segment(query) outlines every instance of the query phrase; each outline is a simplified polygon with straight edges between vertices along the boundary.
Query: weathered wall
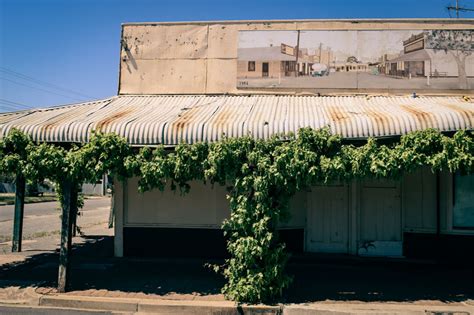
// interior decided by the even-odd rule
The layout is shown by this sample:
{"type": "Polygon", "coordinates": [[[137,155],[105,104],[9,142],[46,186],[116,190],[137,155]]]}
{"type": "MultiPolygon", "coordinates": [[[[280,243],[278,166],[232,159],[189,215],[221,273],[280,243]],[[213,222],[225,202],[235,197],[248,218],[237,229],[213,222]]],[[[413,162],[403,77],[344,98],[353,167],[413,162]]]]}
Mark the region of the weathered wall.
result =
{"type": "MultiPolygon", "coordinates": [[[[232,93],[238,94],[261,93],[269,91],[255,89],[249,90],[240,90],[236,88],[238,32],[242,30],[392,30],[409,29],[413,30],[434,29],[474,29],[474,24],[472,20],[345,20],[314,20],[310,21],[256,21],[224,22],[164,23],[124,24],[122,32],[122,46],[120,57],[119,94],[209,94],[232,93]]],[[[278,90],[270,93],[288,93],[288,91],[278,90]]],[[[292,88],[291,92],[298,91],[292,88]]]]}
{"type": "MultiPolygon", "coordinates": [[[[360,249],[365,241],[378,241],[377,246],[390,246],[377,252],[369,248],[374,255],[400,255],[402,243],[409,243],[408,253],[416,252],[420,237],[437,235],[437,204],[439,199],[440,215],[440,233],[445,236],[474,235],[472,231],[453,229],[452,218],[452,194],[453,184],[452,174],[445,172],[441,173],[439,179],[439,198],[436,175],[426,168],[405,176],[401,181],[364,180],[334,185],[316,186],[309,190],[297,193],[292,199],[290,205],[291,220],[279,226],[286,231],[300,231],[306,235],[297,241],[305,244],[306,251],[314,251],[348,253],[361,255],[369,254],[360,249]],[[390,244],[397,244],[398,248],[390,244]]],[[[138,192],[138,178],[133,178],[124,183],[115,182],[114,206],[115,212],[115,245],[116,255],[122,256],[124,229],[179,232],[181,229],[202,230],[212,236],[230,214],[225,188],[217,185],[213,187],[198,182],[192,183],[190,192],[183,196],[168,189],[163,192],[153,190],[142,194],[138,192]]]]}
{"type": "MultiPolygon", "coordinates": [[[[188,194],[181,195],[178,191],[174,192],[168,187],[162,192],[157,189],[143,193],[138,193],[138,178],[131,178],[127,183],[125,192],[127,197],[124,200],[124,226],[159,227],[220,228],[224,219],[229,217],[230,213],[229,203],[226,197],[227,193],[224,187],[216,184],[214,187],[197,182],[191,183],[191,188],[188,194]]],[[[293,227],[304,227],[305,223],[305,218],[306,204],[305,193],[297,193],[290,206],[291,219],[282,226],[286,228],[293,227]]]]}

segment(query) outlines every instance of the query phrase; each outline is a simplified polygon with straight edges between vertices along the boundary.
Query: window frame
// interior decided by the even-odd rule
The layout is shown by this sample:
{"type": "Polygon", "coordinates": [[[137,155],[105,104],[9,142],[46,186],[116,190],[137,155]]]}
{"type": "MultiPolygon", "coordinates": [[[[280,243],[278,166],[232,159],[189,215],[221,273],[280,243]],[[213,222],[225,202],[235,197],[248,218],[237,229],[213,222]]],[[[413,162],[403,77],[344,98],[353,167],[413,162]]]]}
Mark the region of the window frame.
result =
{"type": "Polygon", "coordinates": [[[460,226],[456,226],[454,222],[455,209],[456,201],[456,176],[461,176],[461,175],[458,171],[457,173],[453,173],[451,176],[452,181],[451,182],[451,199],[450,212],[449,217],[451,224],[450,224],[452,231],[467,232],[474,232],[474,226],[466,227],[460,226]]]}
{"type": "Polygon", "coordinates": [[[255,72],[256,70],[256,62],[254,61],[248,61],[248,72],[255,72]]]}

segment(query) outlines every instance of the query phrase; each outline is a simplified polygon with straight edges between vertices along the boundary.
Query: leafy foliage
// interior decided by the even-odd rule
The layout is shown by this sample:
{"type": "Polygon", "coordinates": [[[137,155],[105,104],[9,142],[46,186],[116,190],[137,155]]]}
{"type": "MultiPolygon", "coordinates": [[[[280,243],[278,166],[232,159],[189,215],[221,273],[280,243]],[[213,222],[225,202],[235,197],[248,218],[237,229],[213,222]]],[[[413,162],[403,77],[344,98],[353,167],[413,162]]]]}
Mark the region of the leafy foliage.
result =
{"type": "Polygon", "coordinates": [[[429,48],[437,50],[441,50],[446,52],[449,50],[455,50],[468,55],[472,54],[474,50],[473,42],[474,38],[474,31],[470,30],[432,30],[428,32],[427,39],[427,48],[429,48]]]}
{"type": "Polygon", "coordinates": [[[133,176],[140,176],[139,191],[170,188],[186,193],[190,190],[189,182],[197,180],[228,186],[231,215],[222,224],[227,240],[227,248],[232,258],[227,259],[224,266],[214,266],[214,270],[222,272],[227,281],[222,290],[227,298],[241,302],[253,303],[274,301],[291,282],[291,277],[284,272],[288,256],[284,245],[278,238],[277,225],[290,217],[288,209],[290,198],[298,191],[314,185],[336,180],[345,181],[360,178],[400,178],[404,173],[411,172],[422,166],[430,167],[433,172],[447,170],[451,172],[474,173],[474,139],[472,131],[458,131],[451,138],[433,129],[415,132],[402,136],[399,141],[391,143],[380,143],[375,139],[369,139],[362,145],[346,144],[340,136],[332,135],[328,129],[315,130],[303,127],[296,135],[276,136],[267,140],[257,140],[251,137],[230,138],[214,143],[181,144],[173,152],[161,147],[153,149],[145,147],[136,154],[121,137],[114,135],[94,134],[89,143],[82,146],[73,146],[67,149],[51,144],[34,145],[19,132],[13,131],[0,145],[1,171],[23,172],[27,178],[48,178],[57,182],[69,178],[78,184],[86,180],[93,181],[109,171],[122,179],[133,176]]]}

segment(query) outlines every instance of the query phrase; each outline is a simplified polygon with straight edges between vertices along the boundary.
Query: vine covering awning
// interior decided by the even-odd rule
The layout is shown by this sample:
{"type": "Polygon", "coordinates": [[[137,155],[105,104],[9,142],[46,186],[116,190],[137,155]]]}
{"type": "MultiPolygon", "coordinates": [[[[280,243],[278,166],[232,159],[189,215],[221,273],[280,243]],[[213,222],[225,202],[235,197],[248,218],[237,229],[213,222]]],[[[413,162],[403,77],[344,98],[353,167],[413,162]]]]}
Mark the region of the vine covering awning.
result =
{"type": "Polygon", "coordinates": [[[413,131],[435,128],[441,131],[472,130],[474,126],[474,102],[468,98],[459,96],[413,97],[407,96],[322,96],[255,95],[249,96],[211,95],[174,95],[170,96],[158,95],[122,95],[107,99],[84,103],[10,113],[0,114],[0,139],[4,137],[14,128],[21,130],[29,135],[33,141],[48,142],[88,142],[93,130],[117,134],[125,138],[130,145],[141,146],[162,144],[172,146],[182,143],[215,142],[225,137],[239,137],[249,135],[258,139],[267,139],[276,134],[287,134],[303,127],[310,127],[314,129],[329,127],[330,131],[345,138],[354,139],[403,135],[413,131]]]}

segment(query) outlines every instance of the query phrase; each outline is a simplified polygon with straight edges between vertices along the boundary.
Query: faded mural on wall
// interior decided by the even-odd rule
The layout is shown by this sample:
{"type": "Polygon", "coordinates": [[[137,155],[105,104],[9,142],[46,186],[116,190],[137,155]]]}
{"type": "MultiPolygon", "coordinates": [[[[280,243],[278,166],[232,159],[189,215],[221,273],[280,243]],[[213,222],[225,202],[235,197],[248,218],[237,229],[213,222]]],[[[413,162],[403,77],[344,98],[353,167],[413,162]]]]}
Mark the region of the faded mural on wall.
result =
{"type": "Polygon", "coordinates": [[[389,89],[412,90],[443,89],[474,89],[474,30],[383,30],[350,31],[239,31],[237,82],[237,88],[269,88],[338,89],[389,89]]]}

